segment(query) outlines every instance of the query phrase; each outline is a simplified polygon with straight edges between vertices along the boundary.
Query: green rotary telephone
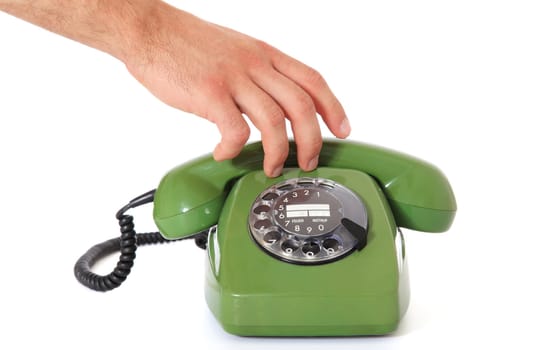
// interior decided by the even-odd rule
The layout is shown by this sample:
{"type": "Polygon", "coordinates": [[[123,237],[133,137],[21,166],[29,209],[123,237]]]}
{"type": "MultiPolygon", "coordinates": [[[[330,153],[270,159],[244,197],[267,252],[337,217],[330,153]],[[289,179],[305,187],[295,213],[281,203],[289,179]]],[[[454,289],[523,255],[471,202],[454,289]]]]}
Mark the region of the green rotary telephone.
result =
{"type": "MultiPolygon", "coordinates": [[[[275,178],[267,178],[262,171],[263,153],[261,142],[247,145],[238,157],[228,161],[215,162],[210,155],[185,163],[166,174],[155,191],[130,203],[125,209],[153,200],[155,222],[163,238],[169,240],[198,238],[208,253],[205,283],[205,296],[209,308],[227,332],[247,336],[345,336],[386,334],[395,330],[407,309],[409,301],[409,286],[403,237],[399,227],[428,232],[448,231],[456,212],[455,197],[446,177],[433,165],[401,153],[362,143],[327,140],[323,144],[318,168],[308,173],[298,169],[293,142],[282,176],[275,178]]],[[[88,269],[101,254],[96,253],[78,264],[88,269]]],[[[127,271],[97,283],[108,284],[126,278],[127,271]]],[[[80,271],[76,271],[79,280],[94,289],[93,282],[80,271]]],[[[118,239],[109,250],[120,250],[118,239]]],[[[149,243],[143,238],[137,244],[149,243]]]]}

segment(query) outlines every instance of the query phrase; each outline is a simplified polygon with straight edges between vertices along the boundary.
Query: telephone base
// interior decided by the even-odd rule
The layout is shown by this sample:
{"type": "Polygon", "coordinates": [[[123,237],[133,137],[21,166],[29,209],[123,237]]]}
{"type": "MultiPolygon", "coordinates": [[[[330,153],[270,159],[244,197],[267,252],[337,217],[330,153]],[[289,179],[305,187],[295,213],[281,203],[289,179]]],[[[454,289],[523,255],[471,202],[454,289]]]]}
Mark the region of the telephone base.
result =
{"type": "Polygon", "coordinates": [[[319,168],[313,172],[303,173],[297,169],[286,170],[281,178],[269,179],[261,171],[251,172],[240,179],[231,191],[227,199],[216,229],[209,233],[205,291],[206,300],[210,309],[224,329],[230,333],[243,336],[352,336],[389,334],[395,330],[408,306],[409,290],[402,235],[398,230],[383,193],[373,178],[366,174],[348,169],[319,168]],[[247,231],[248,209],[263,190],[275,183],[302,176],[331,179],[353,190],[365,203],[369,210],[370,226],[367,245],[360,251],[356,250],[339,260],[319,265],[304,265],[288,263],[263,252],[247,231]]]}

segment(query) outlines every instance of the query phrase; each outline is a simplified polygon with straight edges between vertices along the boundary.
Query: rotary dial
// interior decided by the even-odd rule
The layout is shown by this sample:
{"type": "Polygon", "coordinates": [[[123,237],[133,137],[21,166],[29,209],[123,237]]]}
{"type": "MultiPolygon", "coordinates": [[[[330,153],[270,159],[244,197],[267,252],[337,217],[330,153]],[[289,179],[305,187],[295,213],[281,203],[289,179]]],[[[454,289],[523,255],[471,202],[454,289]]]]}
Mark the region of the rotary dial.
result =
{"type": "Polygon", "coordinates": [[[361,249],[365,244],[367,224],[367,214],[364,204],[358,196],[345,187],[330,180],[318,178],[297,178],[281,182],[267,189],[258,196],[253,204],[249,219],[249,226],[251,235],[258,245],[268,253],[275,257],[285,261],[300,264],[319,264],[337,260],[356,249],[361,249]]]}

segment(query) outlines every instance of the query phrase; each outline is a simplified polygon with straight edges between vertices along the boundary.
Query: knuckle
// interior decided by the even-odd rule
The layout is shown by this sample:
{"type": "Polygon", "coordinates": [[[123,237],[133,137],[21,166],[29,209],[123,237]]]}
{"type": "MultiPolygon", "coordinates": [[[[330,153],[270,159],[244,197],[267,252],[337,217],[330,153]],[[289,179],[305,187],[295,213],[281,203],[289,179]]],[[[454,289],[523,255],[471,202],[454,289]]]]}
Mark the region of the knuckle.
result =
{"type": "Polygon", "coordinates": [[[235,133],[235,137],[240,143],[241,144],[245,144],[248,139],[249,139],[250,135],[250,129],[247,125],[243,125],[243,126],[237,129],[235,133]]]}
{"type": "Polygon", "coordinates": [[[314,102],[311,97],[307,94],[303,92],[301,92],[301,93],[296,96],[295,96],[297,107],[297,112],[302,116],[310,117],[314,117],[316,113],[314,102]]]}
{"type": "Polygon", "coordinates": [[[262,51],[268,51],[272,50],[272,46],[270,45],[266,42],[262,40],[256,39],[255,42],[256,46],[262,51]]]}
{"type": "Polygon", "coordinates": [[[268,117],[269,125],[274,128],[283,127],[284,127],[285,123],[285,119],[284,114],[281,109],[278,108],[273,111],[270,112],[268,117]]]}
{"type": "Polygon", "coordinates": [[[254,72],[263,70],[266,66],[267,65],[266,63],[261,56],[261,55],[254,53],[249,53],[244,56],[245,65],[248,69],[249,70],[254,72]]]}
{"type": "Polygon", "coordinates": [[[255,43],[258,51],[260,52],[268,58],[272,58],[278,55],[279,51],[274,47],[266,42],[261,40],[256,40],[255,43]]]}
{"type": "Polygon", "coordinates": [[[283,110],[275,104],[271,103],[265,107],[263,112],[264,116],[267,121],[267,127],[271,127],[276,128],[285,126],[285,114],[283,110]]]}
{"type": "Polygon", "coordinates": [[[270,64],[266,56],[265,51],[260,44],[255,46],[241,51],[239,61],[244,63],[246,69],[252,72],[261,71],[267,68],[270,64]]]}
{"type": "Polygon", "coordinates": [[[307,67],[305,73],[304,71],[304,76],[307,82],[313,85],[316,85],[321,86],[325,85],[325,80],[320,73],[316,70],[310,67],[307,67]]]}
{"type": "Polygon", "coordinates": [[[228,126],[224,132],[224,137],[230,144],[239,146],[245,144],[248,139],[250,135],[250,130],[248,126],[244,123],[245,124],[238,124],[234,126],[228,126]]]}

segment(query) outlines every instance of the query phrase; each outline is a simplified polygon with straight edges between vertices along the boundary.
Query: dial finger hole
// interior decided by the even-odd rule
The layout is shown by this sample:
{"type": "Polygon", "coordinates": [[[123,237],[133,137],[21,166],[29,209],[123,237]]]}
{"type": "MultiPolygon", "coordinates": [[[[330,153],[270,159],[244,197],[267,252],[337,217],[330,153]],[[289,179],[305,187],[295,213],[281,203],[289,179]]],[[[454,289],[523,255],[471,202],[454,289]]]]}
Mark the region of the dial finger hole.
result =
{"type": "Polygon", "coordinates": [[[280,240],[281,236],[281,233],[275,230],[269,232],[264,235],[264,241],[269,244],[273,244],[280,240]]]}
{"type": "Polygon", "coordinates": [[[269,192],[267,193],[263,196],[262,197],[263,200],[268,200],[266,201],[272,200],[278,198],[279,195],[273,192],[269,192]]]}
{"type": "Polygon", "coordinates": [[[313,257],[317,254],[318,254],[320,250],[320,246],[315,242],[313,241],[309,241],[311,242],[305,242],[302,248],[302,252],[308,257],[313,257]]]}
{"type": "Polygon", "coordinates": [[[288,254],[291,254],[296,251],[299,247],[299,242],[294,239],[290,239],[288,240],[284,241],[281,247],[284,252],[288,254]]]}
{"type": "Polygon", "coordinates": [[[314,181],[311,179],[302,179],[296,183],[298,184],[296,185],[306,186],[310,186],[314,185],[314,181]]]}
{"type": "Polygon", "coordinates": [[[264,220],[257,220],[254,224],[254,228],[259,229],[264,229],[268,227],[272,226],[272,225],[271,221],[267,219],[262,219],[264,220]]]}
{"type": "Polygon", "coordinates": [[[327,182],[323,182],[319,184],[319,186],[327,189],[334,189],[335,187],[335,185],[327,182]]]}
{"type": "Polygon", "coordinates": [[[268,212],[270,209],[270,207],[266,205],[259,205],[252,211],[256,214],[260,214],[268,212]]]}
{"type": "Polygon", "coordinates": [[[332,254],[336,252],[339,248],[339,243],[336,239],[330,238],[324,240],[322,245],[327,252],[328,254],[332,254]]]}

